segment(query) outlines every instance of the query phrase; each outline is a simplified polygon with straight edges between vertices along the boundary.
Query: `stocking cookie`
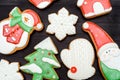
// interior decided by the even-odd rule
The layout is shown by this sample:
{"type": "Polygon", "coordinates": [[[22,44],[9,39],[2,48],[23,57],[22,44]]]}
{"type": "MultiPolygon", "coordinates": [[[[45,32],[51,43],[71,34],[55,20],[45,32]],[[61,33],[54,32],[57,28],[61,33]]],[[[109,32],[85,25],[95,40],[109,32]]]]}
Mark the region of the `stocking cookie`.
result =
{"type": "Polygon", "coordinates": [[[85,22],[83,25],[83,30],[89,33],[90,37],[91,37],[96,48],[97,53],[99,60],[98,60],[100,68],[101,71],[103,75],[106,80],[120,80],[120,50],[118,46],[107,33],[96,24],[91,22],[85,22]]]}
{"type": "Polygon", "coordinates": [[[58,38],[57,39],[61,41],[62,40],[68,35],[72,35],[76,34],[76,30],[74,25],[75,25],[78,19],[78,17],[77,16],[72,14],[70,15],[67,9],[63,8],[59,10],[58,14],[54,13],[50,14],[48,17],[48,19],[51,24],[49,25],[48,26],[46,32],[50,34],[56,34],[54,35],[58,38]]]}
{"type": "Polygon", "coordinates": [[[33,5],[40,9],[43,9],[50,5],[54,0],[29,0],[33,5]]]}
{"type": "Polygon", "coordinates": [[[69,78],[76,80],[82,80],[87,79],[94,75],[95,73],[95,68],[92,66],[94,61],[94,51],[92,46],[89,41],[88,41],[85,39],[76,39],[72,41],[69,46],[69,49],[64,49],[61,51],[61,55],[60,55],[63,62],[69,69],[68,73],[67,74],[69,78]]]}
{"type": "Polygon", "coordinates": [[[23,49],[26,45],[27,47],[27,44],[29,40],[30,35],[33,31],[34,30],[40,31],[44,28],[43,27],[42,23],[39,17],[36,12],[35,12],[32,10],[28,9],[22,12],[20,10],[18,7],[16,7],[10,12],[10,16],[9,18],[4,20],[0,22],[0,45],[1,43],[0,48],[0,53],[5,54],[11,54],[18,50],[23,49]]]}
{"type": "Polygon", "coordinates": [[[29,61],[29,63],[25,65],[20,67],[21,70],[27,73],[32,74],[33,74],[33,80],[41,80],[45,79],[54,80],[58,80],[59,78],[57,74],[54,69],[55,68],[59,68],[60,66],[60,65],[58,61],[55,56],[55,52],[54,52],[56,48],[53,43],[54,42],[50,42],[52,41],[51,38],[47,38],[44,40],[35,47],[36,51],[24,58],[28,61],[29,61]],[[47,43],[52,44],[48,46],[48,44],[47,45],[46,47],[46,43],[47,43]],[[48,47],[51,46],[52,46],[52,48],[48,47]],[[41,47],[42,45],[44,47],[41,47]],[[39,45],[40,47],[38,47],[39,45]]]}
{"type": "Polygon", "coordinates": [[[87,18],[92,18],[102,15],[106,14],[110,12],[111,12],[112,9],[111,5],[110,0],[78,0],[77,5],[81,10],[83,14],[84,17],[87,18]]]}
{"type": "Polygon", "coordinates": [[[1,59],[0,64],[0,80],[24,80],[24,79],[21,73],[17,72],[19,71],[19,63],[17,62],[9,63],[7,60],[1,59]]]}

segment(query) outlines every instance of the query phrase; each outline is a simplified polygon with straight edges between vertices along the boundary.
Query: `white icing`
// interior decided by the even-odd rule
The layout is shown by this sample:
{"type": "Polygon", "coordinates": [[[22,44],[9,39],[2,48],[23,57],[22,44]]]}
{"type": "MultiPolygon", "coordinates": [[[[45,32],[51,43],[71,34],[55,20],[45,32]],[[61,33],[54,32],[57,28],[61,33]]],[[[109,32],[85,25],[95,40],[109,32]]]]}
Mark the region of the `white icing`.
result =
{"type": "Polygon", "coordinates": [[[8,24],[9,24],[9,19],[5,20],[0,22],[0,53],[5,54],[9,54],[13,51],[14,51],[16,47],[21,47],[25,46],[28,39],[28,33],[27,32],[23,32],[23,34],[19,43],[20,44],[14,44],[7,42],[6,37],[3,36],[3,25],[8,24]]]}
{"type": "Polygon", "coordinates": [[[36,64],[32,63],[33,64],[22,66],[19,68],[22,70],[29,70],[34,73],[38,73],[41,74],[42,73],[42,69],[38,66],[36,64]]]}
{"type": "Polygon", "coordinates": [[[83,25],[84,30],[85,29],[89,28],[89,25],[86,21],[83,25]]]}
{"type": "Polygon", "coordinates": [[[100,49],[98,53],[99,55],[100,60],[107,66],[112,69],[116,69],[120,71],[120,50],[117,45],[118,44],[112,44],[114,45],[110,44],[112,45],[109,44],[107,45],[105,45],[101,48],[100,49]]]}
{"type": "Polygon", "coordinates": [[[33,27],[34,25],[34,20],[33,16],[27,13],[23,13],[22,15],[22,19],[23,23],[30,27],[33,27]],[[27,18],[27,22],[26,20],[27,18]]]}
{"type": "Polygon", "coordinates": [[[10,63],[6,60],[2,59],[0,62],[0,80],[24,80],[24,79],[21,74],[22,73],[17,72],[19,71],[19,63],[16,62],[10,63]]]}
{"type": "Polygon", "coordinates": [[[54,60],[49,58],[43,57],[42,60],[44,62],[46,62],[50,64],[54,65],[58,67],[60,67],[60,64],[58,63],[54,60]]]}
{"type": "Polygon", "coordinates": [[[45,1],[43,2],[42,2],[36,6],[40,9],[43,9],[47,7],[50,3],[51,2],[45,1]]]}
{"type": "Polygon", "coordinates": [[[58,53],[57,49],[52,40],[49,36],[48,38],[45,39],[39,43],[33,48],[35,49],[40,48],[44,49],[51,50],[56,54],[58,54],[58,53]]]}
{"type": "Polygon", "coordinates": [[[78,19],[78,16],[71,14],[70,16],[68,10],[64,8],[63,8],[59,10],[58,13],[59,14],[53,13],[48,16],[49,22],[52,24],[48,25],[46,32],[50,34],[56,34],[54,35],[58,38],[57,39],[61,41],[62,40],[68,35],[72,35],[76,34],[76,29],[74,25],[74,23],[75,25],[78,19]]]}
{"type": "Polygon", "coordinates": [[[83,5],[81,4],[83,4],[85,0],[79,0],[77,2],[77,6],[79,7],[83,5]]]}
{"type": "Polygon", "coordinates": [[[92,66],[92,65],[94,61],[94,51],[92,46],[89,41],[88,41],[85,39],[77,39],[73,40],[70,44],[69,49],[64,49],[62,50],[60,55],[63,62],[70,70],[71,67],[75,67],[77,68],[77,72],[76,73],[72,73],[69,69],[68,73],[68,77],[72,79],[83,80],[83,79],[87,79],[92,76],[93,76],[95,72],[95,68],[93,67],[92,66]]]}
{"type": "Polygon", "coordinates": [[[41,30],[43,28],[43,24],[42,23],[38,23],[36,26],[38,30],[41,30]]]}

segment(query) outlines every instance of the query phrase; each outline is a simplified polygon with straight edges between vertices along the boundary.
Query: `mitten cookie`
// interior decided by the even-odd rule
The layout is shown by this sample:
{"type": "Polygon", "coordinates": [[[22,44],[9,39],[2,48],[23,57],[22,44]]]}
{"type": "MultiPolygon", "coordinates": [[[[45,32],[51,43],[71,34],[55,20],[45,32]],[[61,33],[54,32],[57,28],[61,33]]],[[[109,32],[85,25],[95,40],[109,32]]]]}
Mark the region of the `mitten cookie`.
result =
{"type": "Polygon", "coordinates": [[[29,0],[33,5],[40,9],[43,9],[50,5],[54,0],[29,0]]]}
{"type": "Polygon", "coordinates": [[[87,18],[92,18],[102,15],[106,14],[110,12],[111,12],[112,9],[111,5],[110,0],[78,0],[77,5],[81,10],[83,14],[84,17],[87,18]]]}
{"type": "Polygon", "coordinates": [[[49,25],[48,26],[46,32],[50,34],[56,34],[54,35],[58,38],[57,39],[61,41],[62,40],[68,35],[72,35],[76,34],[76,30],[74,25],[75,25],[78,19],[78,17],[77,16],[73,14],[69,14],[68,10],[64,8],[63,8],[59,10],[57,15],[56,13],[49,14],[48,19],[51,24],[49,25]]]}
{"type": "Polygon", "coordinates": [[[20,63],[16,62],[9,63],[7,60],[1,59],[0,64],[0,80],[24,80],[24,79],[21,73],[17,72],[19,71],[19,64],[20,63]]]}
{"type": "Polygon", "coordinates": [[[57,74],[54,69],[55,68],[59,68],[60,66],[59,62],[58,61],[55,56],[55,52],[54,52],[56,48],[57,47],[53,46],[54,45],[53,42],[50,41],[52,41],[51,38],[46,38],[45,40],[40,43],[35,47],[36,51],[24,58],[28,61],[29,61],[29,63],[25,65],[20,67],[21,70],[27,73],[32,74],[33,74],[33,80],[41,80],[45,79],[54,80],[58,80],[59,78],[57,74]],[[51,45],[48,45],[47,43],[51,44],[51,45]],[[51,48],[48,46],[50,46],[52,45],[52,46],[51,48]],[[39,44],[40,48],[38,46],[39,44]],[[42,48],[40,47],[43,46],[42,48]],[[46,47],[46,43],[47,45],[46,47]]]}
{"type": "Polygon", "coordinates": [[[76,80],[82,80],[87,79],[94,75],[95,73],[95,68],[92,66],[94,61],[94,51],[92,46],[88,40],[84,39],[80,38],[82,39],[76,39],[71,42],[69,46],[69,49],[64,49],[61,51],[61,55],[60,55],[63,62],[69,69],[68,73],[67,74],[69,78],[76,80]]]}
{"type": "Polygon", "coordinates": [[[41,31],[43,28],[43,26],[39,17],[37,13],[32,10],[28,9],[22,12],[20,10],[18,7],[16,7],[10,12],[10,16],[9,18],[4,20],[0,22],[0,53],[5,54],[11,54],[18,50],[20,50],[24,48],[26,45],[27,47],[27,44],[29,41],[30,34],[34,31],[33,30],[41,31]]]}
{"type": "Polygon", "coordinates": [[[98,60],[100,68],[101,71],[103,75],[106,80],[120,80],[120,50],[118,46],[106,32],[100,27],[96,24],[91,22],[85,22],[83,25],[83,30],[89,33],[90,37],[91,37],[96,48],[97,54],[99,59],[98,60]]]}

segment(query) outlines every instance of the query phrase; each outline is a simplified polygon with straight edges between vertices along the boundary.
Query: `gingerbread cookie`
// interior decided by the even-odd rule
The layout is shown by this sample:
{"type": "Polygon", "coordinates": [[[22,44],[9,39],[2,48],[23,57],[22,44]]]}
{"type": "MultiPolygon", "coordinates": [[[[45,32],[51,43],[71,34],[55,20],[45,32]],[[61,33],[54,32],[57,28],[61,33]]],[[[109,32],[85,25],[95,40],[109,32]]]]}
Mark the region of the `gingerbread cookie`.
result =
{"type": "Polygon", "coordinates": [[[64,8],[63,8],[59,10],[57,15],[56,13],[49,14],[48,19],[51,24],[49,25],[48,26],[46,32],[50,34],[56,34],[54,35],[58,38],[57,39],[61,41],[62,40],[68,35],[72,35],[76,34],[76,29],[74,25],[75,25],[78,19],[78,16],[77,16],[73,14],[69,14],[68,10],[64,8]]]}
{"type": "Polygon", "coordinates": [[[69,69],[68,73],[67,74],[69,78],[76,80],[82,80],[87,79],[94,75],[95,73],[95,68],[92,66],[94,61],[94,50],[91,44],[88,40],[80,38],[78,39],[76,39],[71,42],[69,46],[69,49],[64,49],[61,51],[61,55],[60,55],[63,62],[69,69]]]}
{"type": "Polygon", "coordinates": [[[0,80],[24,80],[24,79],[21,73],[17,71],[19,71],[19,64],[20,63],[16,62],[9,63],[7,60],[1,59],[0,64],[0,80]]]}
{"type": "Polygon", "coordinates": [[[103,75],[106,80],[120,80],[120,50],[118,46],[106,32],[100,27],[96,24],[92,22],[85,22],[83,25],[83,30],[89,33],[90,37],[91,37],[96,48],[97,54],[99,59],[98,60],[100,68],[101,71],[103,75]]]}
{"type": "Polygon", "coordinates": [[[78,0],[77,5],[81,10],[83,14],[84,17],[87,18],[92,18],[102,15],[106,14],[110,12],[111,12],[112,9],[111,5],[110,0],[78,0]]]}
{"type": "Polygon", "coordinates": [[[10,15],[10,17],[0,22],[0,53],[5,54],[11,54],[18,50],[20,50],[24,48],[28,44],[30,35],[33,31],[34,30],[40,31],[44,28],[43,27],[42,23],[37,13],[32,10],[28,9],[22,12],[20,10],[18,7],[15,7],[10,13],[9,17],[10,15]]]}
{"type": "Polygon", "coordinates": [[[29,0],[33,5],[40,9],[43,9],[50,5],[54,0],[29,0]]]}
{"type": "Polygon", "coordinates": [[[48,38],[47,38],[40,43],[35,47],[36,51],[24,58],[28,61],[29,61],[29,63],[25,65],[20,67],[21,70],[27,73],[32,74],[33,74],[33,80],[41,80],[45,79],[54,80],[58,80],[59,78],[57,74],[53,68],[59,68],[60,66],[59,62],[58,61],[55,56],[55,52],[54,52],[56,48],[55,45],[53,48],[53,42],[50,41],[52,41],[50,37],[48,38]],[[48,46],[48,44],[47,44],[46,43],[52,44],[48,46]],[[52,48],[48,47],[52,45],[52,48]],[[37,46],[39,45],[40,47],[37,46]],[[44,47],[41,47],[42,46],[44,47]]]}

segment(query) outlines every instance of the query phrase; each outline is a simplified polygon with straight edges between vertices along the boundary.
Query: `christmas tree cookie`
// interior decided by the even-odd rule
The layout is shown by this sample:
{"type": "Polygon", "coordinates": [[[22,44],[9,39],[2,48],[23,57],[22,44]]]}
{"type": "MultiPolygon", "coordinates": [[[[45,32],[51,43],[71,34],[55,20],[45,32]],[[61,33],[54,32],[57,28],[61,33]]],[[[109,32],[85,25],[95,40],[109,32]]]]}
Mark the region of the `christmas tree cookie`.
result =
{"type": "Polygon", "coordinates": [[[85,22],[83,25],[83,30],[89,33],[90,37],[91,37],[96,48],[97,53],[99,60],[98,60],[100,68],[101,71],[103,75],[106,80],[120,80],[120,50],[118,46],[106,32],[100,27],[96,24],[92,22],[85,22]]]}
{"type": "Polygon", "coordinates": [[[10,12],[9,16],[10,17],[0,22],[0,53],[5,54],[11,54],[18,50],[20,50],[24,48],[26,45],[27,47],[27,45],[29,41],[30,35],[33,31],[34,30],[40,31],[44,28],[43,27],[42,23],[37,13],[32,10],[28,9],[23,11],[24,12],[20,11],[21,10],[17,7],[16,7],[10,12]]]}
{"type": "Polygon", "coordinates": [[[38,48],[40,47],[35,47],[36,51],[29,55],[24,58],[28,61],[29,61],[29,63],[25,65],[20,67],[21,70],[27,73],[32,74],[33,74],[33,80],[40,80],[47,79],[54,80],[58,80],[59,78],[57,74],[54,69],[55,68],[59,68],[60,66],[59,62],[58,61],[55,56],[55,51],[54,53],[55,49],[57,52],[56,48],[53,43],[50,37],[47,38],[43,41],[36,46],[38,46],[43,45],[43,49],[42,47],[38,48]],[[48,44],[52,44],[51,45],[47,45],[46,47],[47,42],[48,44]],[[50,49],[49,46],[53,47],[50,49]],[[46,48],[44,46],[45,44],[46,48]]]}
{"type": "Polygon", "coordinates": [[[9,63],[7,60],[1,59],[0,64],[0,80],[24,80],[23,76],[22,75],[19,71],[19,64],[20,63],[16,62],[9,63]]]}

